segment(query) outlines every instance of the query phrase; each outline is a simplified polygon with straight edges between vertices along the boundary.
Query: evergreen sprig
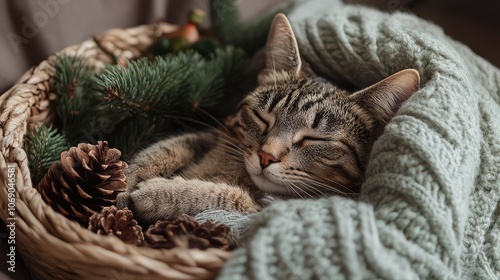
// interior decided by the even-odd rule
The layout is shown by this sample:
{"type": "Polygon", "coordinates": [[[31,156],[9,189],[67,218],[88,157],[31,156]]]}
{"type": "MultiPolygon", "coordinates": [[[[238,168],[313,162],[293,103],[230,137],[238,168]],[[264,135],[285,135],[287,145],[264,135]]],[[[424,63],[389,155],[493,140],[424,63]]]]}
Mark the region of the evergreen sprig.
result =
{"type": "Polygon", "coordinates": [[[91,89],[93,88],[95,71],[89,66],[86,60],[80,57],[76,56],[61,55],[56,57],[53,63],[55,70],[55,81],[53,89],[57,95],[56,104],[58,120],[58,127],[61,127],[71,145],[75,145],[81,142],[85,141],[87,133],[94,129],[96,116],[99,110],[102,105],[96,97],[96,93],[91,89]]]}
{"type": "Polygon", "coordinates": [[[215,110],[221,103],[225,96],[231,93],[229,89],[235,84],[239,84],[245,81],[249,62],[247,55],[243,50],[229,46],[218,50],[208,59],[196,52],[192,51],[171,54],[164,57],[157,56],[153,61],[144,58],[130,62],[125,66],[108,66],[103,72],[98,75],[96,80],[104,101],[108,101],[110,106],[133,114],[150,115],[173,115],[190,116],[194,110],[201,109],[208,111],[215,110]]]}
{"type": "Polygon", "coordinates": [[[143,114],[174,113],[171,111],[177,109],[183,93],[187,90],[187,86],[190,72],[189,65],[197,62],[200,58],[187,53],[181,53],[174,55],[170,55],[166,57],[157,57],[152,61],[144,58],[134,61],[128,62],[126,67],[121,66],[109,65],[98,75],[96,80],[103,97],[104,101],[109,102],[110,107],[130,112],[135,114],[139,113],[143,114]]]}
{"type": "Polygon", "coordinates": [[[33,186],[37,185],[46,173],[52,164],[54,162],[60,159],[60,153],[68,148],[68,142],[63,134],[59,133],[57,129],[43,125],[40,126],[40,127],[29,132],[27,136],[25,145],[27,154],[28,154],[29,167],[31,174],[33,186]]]}

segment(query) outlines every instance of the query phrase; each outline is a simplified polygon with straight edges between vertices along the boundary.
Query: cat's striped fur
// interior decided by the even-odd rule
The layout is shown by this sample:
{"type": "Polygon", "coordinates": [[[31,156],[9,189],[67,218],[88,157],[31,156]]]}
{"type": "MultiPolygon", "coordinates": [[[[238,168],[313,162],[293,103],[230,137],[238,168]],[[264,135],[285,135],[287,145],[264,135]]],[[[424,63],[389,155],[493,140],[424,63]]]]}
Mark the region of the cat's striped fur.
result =
{"type": "Polygon", "coordinates": [[[335,194],[353,196],[359,192],[368,158],[373,142],[404,101],[419,88],[419,74],[414,70],[404,70],[368,88],[353,93],[341,89],[318,77],[302,62],[294,35],[286,17],[281,14],[276,16],[271,29],[266,50],[266,64],[259,77],[259,86],[242,101],[235,114],[227,119],[225,128],[202,133],[186,134],[159,142],[141,152],[131,161],[126,177],[131,190],[119,198],[119,207],[130,206],[140,220],[151,222],[159,218],[174,217],[181,213],[196,214],[209,208],[252,213],[260,210],[266,204],[265,194],[287,197],[318,197],[335,194]]]}

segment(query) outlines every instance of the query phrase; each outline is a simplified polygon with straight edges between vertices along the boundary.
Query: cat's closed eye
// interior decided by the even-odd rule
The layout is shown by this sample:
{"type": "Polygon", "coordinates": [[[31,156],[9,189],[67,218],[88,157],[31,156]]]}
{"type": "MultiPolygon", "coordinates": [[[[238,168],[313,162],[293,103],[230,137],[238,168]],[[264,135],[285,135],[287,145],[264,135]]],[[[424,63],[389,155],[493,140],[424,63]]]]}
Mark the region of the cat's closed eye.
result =
{"type": "Polygon", "coordinates": [[[293,144],[294,147],[301,147],[307,144],[313,144],[324,143],[332,140],[330,139],[325,137],[317,136],[301,136],[301,137],[294,141],[293,144]]]}
{"type": "Polygon", "coordinates": [[[264,127],[264,129],[262,130],[267,131],[269,128],[269,121],[261,115],[262,114],[257,111],[259,110],[253,109],[252,110],[253,115],[259,120],[259,121],[264,127]]]}

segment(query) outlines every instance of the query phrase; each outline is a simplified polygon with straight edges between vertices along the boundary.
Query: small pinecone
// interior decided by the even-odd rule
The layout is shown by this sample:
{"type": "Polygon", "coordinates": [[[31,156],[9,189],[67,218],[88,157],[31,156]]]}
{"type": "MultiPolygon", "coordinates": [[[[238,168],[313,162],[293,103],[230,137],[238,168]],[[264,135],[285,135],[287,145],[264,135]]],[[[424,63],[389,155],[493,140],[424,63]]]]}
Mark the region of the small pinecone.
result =
{"type": "Polygon", "coordinates": [[[195,248],[203,250],[210,248],[217,248],[223,250],[231,250],[235,248],[229,237],[230,228],[225,225],[216,226],[211,222],[208,221],[200,224],[191,217],[184,214],[173,220],[159,220],[145,232],[145,239],[148,246],[152,248],[169,249],[176,247],[185,248],[195,248]]]}
{"type": "Polygon", "coordinates": [[[138,225],[136,220],[133,219],[133,213],[126,208],[120,211],[115,205],[110,207],[104,207],[100,213],[96,213],[91,216],[89,220],[88,229],[93,232],[99,235],[113,235],[119,238],[125,243],[140,246],[144,244],[144,237],[141,226],[138,225]]]}
{"type": "Polygon", "coordinates": [[[61,152],[61,160],[54,163],[37,187],[44,201],[54,209],[70,219],[75,220],[85,226],[88,224],[89,217],[95,213],[99,213],[103,207],[114,205],[116,201],[117,194],[126,190],[127,186],[125,180],[124,169],[128,167],[127,163],[120,160],[121,152],[116,149],[109,149],[107,141],[99,141],[97,145],[81,143],[76,147],[72,147],[67,151],[61,152]]]}

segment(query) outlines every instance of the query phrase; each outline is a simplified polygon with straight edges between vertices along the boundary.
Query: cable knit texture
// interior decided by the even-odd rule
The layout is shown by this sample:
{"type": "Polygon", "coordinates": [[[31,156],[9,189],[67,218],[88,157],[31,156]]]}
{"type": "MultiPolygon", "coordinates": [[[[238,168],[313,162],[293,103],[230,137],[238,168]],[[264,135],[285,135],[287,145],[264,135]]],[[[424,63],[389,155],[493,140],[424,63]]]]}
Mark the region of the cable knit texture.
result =
{"type": "Polygon", "coordinates": [[[374,83],[404,68],[416,68],[421,74],[421,89],[403,105],[373,147],[360,199],[356,201],[338,197],[314,201],[300,200],[277,202],[245,221],[251,232],[247,245],[237,250],[220,275],[221,279],[500,279],[500,206],[499,202],[500,178],[500,71],[462,45],[450,39],[437,27],[414,16],[401,13],[389,14],[363,7],[344,5],[340,1],[317,0],[313,1],[294,1],[294,9],[288,13],[303,57],[320,74],[335,81],[346,81],[360,88],[374,83]]]}

